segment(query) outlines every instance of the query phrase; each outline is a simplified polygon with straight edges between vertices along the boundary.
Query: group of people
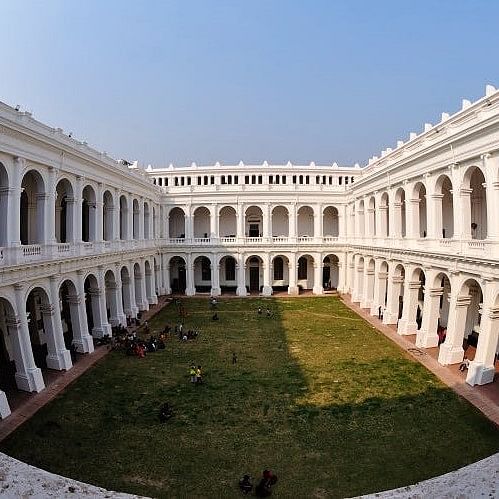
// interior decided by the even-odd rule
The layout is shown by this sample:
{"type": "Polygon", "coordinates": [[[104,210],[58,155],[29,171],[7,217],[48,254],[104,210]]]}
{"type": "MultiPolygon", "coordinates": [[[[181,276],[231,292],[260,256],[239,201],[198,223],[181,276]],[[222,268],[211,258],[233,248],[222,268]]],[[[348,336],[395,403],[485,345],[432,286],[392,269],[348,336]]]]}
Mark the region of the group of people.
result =
{"type": "MultiPolygon", "coordinates": [[[[269,469],[264,470],[261,478],[258,484],[255,488],[255,493],[257,497],[266,497],[270,496],[272,491],[272,487],[277,483],[277,476],[269,469]]],[[[246,474],[239,480],[239,487],[241,491],[245,496],[251,493],[253,489],[252,481],[250,475],[246,474]]]]}
{"type": "Polygon", "coordinates": [[[191,363],[189,370],[190,380],[192,384],[196,384],[197,385],[202,384],[203,380],[202,373],[202,368],[200,364],[196,367],[194,363],[191,363]]]}
{"type": "MultiPolygon", "coordinates": [[[[272,316],[272,312],[267,306],[266,311],[266,316],[270,318],[272,316]]],[[[263,315],[263,310],[261,306],[259,306],[257,310],[257,314],[260,316],[263,315]]]]}
{"type": "Polygon", "coordinates": [[[138,337],[136,331],[129,332],[127,330],[126,333],[121,334],[112,338],[113,343],[112,345],[114,350],[122,350],[129,356],[136,356],[139,358],[144,358],[147,353],[152,353],[166,348],[165,342],[166,338],[163,333],[158,337],[152,335],[147,339],[142,339],[138,337]]]}

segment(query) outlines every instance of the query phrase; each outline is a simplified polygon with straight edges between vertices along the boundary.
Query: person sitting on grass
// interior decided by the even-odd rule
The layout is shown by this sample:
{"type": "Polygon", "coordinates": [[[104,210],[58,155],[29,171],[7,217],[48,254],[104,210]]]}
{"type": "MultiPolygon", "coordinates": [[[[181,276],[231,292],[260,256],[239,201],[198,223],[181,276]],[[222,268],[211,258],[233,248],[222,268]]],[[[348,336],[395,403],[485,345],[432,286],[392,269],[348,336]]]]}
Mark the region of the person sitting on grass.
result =
{"type": "Polygon", "coordinates": [[[266,470],[262,471],[264,472],[262,478],[257,486],[255,490],[257,497],[267,497],[271,495],[271,487],[276,484],[277,480],[277,476],[273,474],[271,470],[266,470]]]}
{"type": "Polygon", "coordinates": [[[252,491],[253,487],[250,476],[246,474],[239,480],[239,487],[243,494],[247,495],[252,491]]]}
{"type": "Polygon", "coordinates": [[[159,418],[160,422],[163,423],[167,422],[172,416],[173,418],[173,412],[171,407],[168,402],[166,402],[160,407],[159,418]]]}
{"type": "Polygon", "coordinates": [[[197,369],[196,370],[196,384],[202,384],[202,372],[201,365],[198,365],[197,369]]]}
{"type": "Polygon", "coordinates": [[[194,364],[191,364],[189,372],[190,376],[190,379],[191,383],[195,384],[196,382],[196,368],[194,364]]]}

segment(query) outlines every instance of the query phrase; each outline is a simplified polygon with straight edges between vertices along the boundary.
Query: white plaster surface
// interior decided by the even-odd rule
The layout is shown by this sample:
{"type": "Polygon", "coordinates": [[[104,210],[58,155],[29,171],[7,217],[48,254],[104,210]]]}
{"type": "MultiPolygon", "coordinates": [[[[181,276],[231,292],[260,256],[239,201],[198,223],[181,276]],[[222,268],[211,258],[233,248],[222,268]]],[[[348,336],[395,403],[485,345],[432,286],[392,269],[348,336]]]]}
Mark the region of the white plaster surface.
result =
{"type": "Polygon", "coordinates": [[[426,499],[430,498],[447,499],[490,498],[499,498],[499,452],[487,458],[450,473],[408,486],[388,491],[362,496],[362,498],[401,499],[426,499]]]}
{"type": "Polygon", "coordinates": [[[129,499],[139,499],[139,496],[115,492],[50,473],[32,466],[0,453],[0,498],[34,498],[38,499],[53,498],[64,498],[71,497],[75,499],[83,497],[96,498],[129,499]]]}
{"type": "MultiPolygon", "coordinates": [[[[40,499],[58,497],[70,497],[77,498],[82,497],[124,499],[140,499],[141,496],[115,492],[50,473],[19,461],[0,452],[0,498],[33,498],[40,499]]],[[[499,453],[453,472],[412,485],[388,491],[362,496],[364,498],[400,499],[404,498],[419,499],[435,498],[444,499],[462,499],[486,497],[491,498],[499,498],[499,453]]]]}

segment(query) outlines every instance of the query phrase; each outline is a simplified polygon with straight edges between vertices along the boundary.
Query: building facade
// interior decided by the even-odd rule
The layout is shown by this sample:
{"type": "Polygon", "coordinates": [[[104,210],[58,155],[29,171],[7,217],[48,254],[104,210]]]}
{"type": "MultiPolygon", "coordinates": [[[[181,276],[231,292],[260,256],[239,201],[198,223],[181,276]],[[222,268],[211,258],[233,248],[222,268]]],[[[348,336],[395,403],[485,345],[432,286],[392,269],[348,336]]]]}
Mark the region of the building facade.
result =
{"type": "Polygon", "coordinates": [[[44,370],[71,370],[70,346],[81,353],[93,352],[93,339],[111,334],[111,328],[155,304],[159,295],[174,293],[219,295],[223,293],[271,295],[278,290],[295,296],[305,289],[319,295],[326,289],[338,289],[375,315],[382,314],[384,323],[396,325],[399,334],[414,335],[420,348],[439,347],[438,361],[445,365],[463,361],[465,343],[477,346],[467,374],[469,385],[493,382],[498,349],[499,311],[499,92],[487,85],[485,96],[476,102],[463,101],[462,109],[450,117],[445,112],[437,125],[426,124],[423,131],[372,159],[364,168],[310,165],[219,165],[143,169],[123,161],[117,161],[11,107],[0,103],[0,360],[2,364],[0,413],[3,418],[10,414],[8,395],[14,388],[35,393],[45,388],[44,370]]]}

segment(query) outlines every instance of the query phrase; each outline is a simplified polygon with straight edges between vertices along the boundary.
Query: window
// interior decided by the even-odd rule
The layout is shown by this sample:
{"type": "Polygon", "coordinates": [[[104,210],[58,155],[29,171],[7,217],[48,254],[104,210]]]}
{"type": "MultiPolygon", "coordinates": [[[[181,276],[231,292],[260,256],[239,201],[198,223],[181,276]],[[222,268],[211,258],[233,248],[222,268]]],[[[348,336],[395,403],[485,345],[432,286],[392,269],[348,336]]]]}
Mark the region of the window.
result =
{"type": "Polygon", "coordinates": [[[263,179],[262,175],[259,175],[258,178],[258,184],[262,184],[263,183],[263,179]]]}
{"type": "Polygon", "coordinates": [[[333,185],[332,184],[333,177],[331,176],[329,176],[329,185],[333,185]]]}
{"type": "Polygon", "coordinates": [[[348,177],[345,177],[345,185],[348,185],[348,177]]]}
{"type": "Polygon", "coordinates": [[[320,177],[318,174],[316,177],[316,184],[320,184],[320,177]]]}
{"type": "Polygon", "coordinates": [[[280,177],[281,176],[277,175],[275,181],[276,184],[279,184],[280,182],[280,177]]]}
{"type": "Polygon", "coordinates": [[[225,280],[228,281],[235,281],[236,277],[235,260],[234,258],[226,258],[225,263],[225,280]]]}
{"type": "Polygon", "coordinates": [[[286,184],[286,176],[284,176],[286,175],[282,176],[282,184],[286,184]]]}
{"type": "Polygon", "coordinates": [[[249,181],[250,179],[249,175],[248,174],[247,176],[246,174],[244,183],[247,185],[251,182],[249,181]]]}
{"type": "Polygon", "coordinates": [[[204,176],[204,185],[208,185],[208,176],[204,176]]]}
{"type": "Polygon", "coordinates": [[[181,186],[184,186],[185,182],[185,179],[182,175],[181,180],[181,186]]]}
{"type": "Polygon", "coordinates": [[[228,184],[232,184],[232,177],[230,174],[228,177],[228,184]]]}
{"type": "Polygon", "coordinates": [[[167,186],[168,186],[168,178],[164,178],[164,185],[167,186]]]}
{"type": "Polygon", "coordinates": [[[326,185],[324,184],[326,184],[326,177],[327,176],[323,175],[322,180],[322,184],[326,185]]]}
{"type": "Polygon", "coordinates": [[[198,186],[202,185],[202,180],[201,176],[198,176],[197,179],[197,184],[198,186]]]}
{"type": "Polygon", "coordinates": [[[298,261],[298,279],[301,280],[307,279],[307,260],[305,257],[301,257],[298,261]]]}
{"type": "Polygon", "coordinates": [[[251,183],[253,184],[256,184],[256,176],[254,175],[252,175],[252,179],[251,183]]]}
{"type": "Polygon", "coordinates": [[[203,281],[207,281],[211,280],[211,264],[209,259],[205,257],[203,257],[201,263],[201,269],[202,277],[201,277],[203,281]]]}
{"type": "Polygon", "coordinates": [[[221,178],[221,183],[222,185],[226,184],[226,180],[225,175],[222,175],[221,178]]]}
{"type": "Polygon", "coordinates": [[[235,175],[234,178],[234,184],[238,184],[238,175],[235,175]]]}
{"type": "Polygon", "coordinates": [[[274,183],[274,179],[273,175],[270,175],[269,178],[269,184],[273,184],[274,183]]]}
{"type": "Polygon", "coordinates": [[[274,271],[274,280],[283,280],[284,270],[284,263],[282,258],[277,256],[274,260],[273,273],[274,271]]]}
{"type": "Polygon", "coordinates": [[[210,176],[210,184],[213,185],[215,184],[215,176],[211,175],[213,176],[210,176]]]}
{"type": "Polygon", "coordinates": [[[299,184],[302,185],[303,183],[303,175],[300,175],[299,178],[299,184]]]}
{"type": "Polygon", "coordinates": [[[187,185],[190,186],[191,184],[191,177],[187,177],[187,185]]]}
{"type": "Polygon", "coordinates": [[[310,180],[308,174],[305,178],[305,179],[307,186],[310,182],[310,180]]]}
{"type": "Polygon", "coordinates": [[[297,177],[295,176],[297,175],[293,175],[292,178],[292,183],[295,184],[296,184],[297,177]]]}
{"type": "Polygon", "coordinates": [[[155,178],[153,178],[153,184],[157,185],[155,184],[157,184],[157,179],[155,178]]]}

